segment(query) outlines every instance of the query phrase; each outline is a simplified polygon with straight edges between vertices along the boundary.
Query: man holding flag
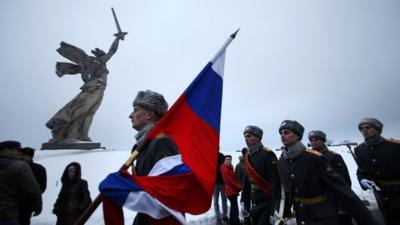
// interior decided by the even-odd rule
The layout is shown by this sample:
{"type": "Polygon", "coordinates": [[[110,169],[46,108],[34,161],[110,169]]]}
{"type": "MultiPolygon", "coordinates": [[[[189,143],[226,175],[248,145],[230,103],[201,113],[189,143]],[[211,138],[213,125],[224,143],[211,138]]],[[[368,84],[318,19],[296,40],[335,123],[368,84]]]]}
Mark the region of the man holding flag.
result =
{"type": "Polygon", "coordinates": [[[113,174],[106,178],[100,185],[100,189],[114,188],[102,194],[107,198],[103,199],[104,205],[104,214],[106,225],[119,225],[124,224],[122,210],[118,205],[134,210],[138,212],[132,225],[169,224],[169,225],[178,224],[184,220],[183,214],[167,207],[144,191],[145,184],[140,186],[140,181],[134,179],[137,177],[144,177],[149,176],[182,174],[187,171],[187,166],[176,164],[182,164],[178,149],[174,141],[168,135],[160,134],[150,140],[146,137],[168,109],[168,105],[162,94],[149,90],[145,91],[139,91],[133,102],[133,110],[129,117],[132,123],[132,127],[139,132],[134,136],[137,141],[133,149],[137,149],[140,145],[144,146],[140,149],[140,154],[137,156],[135,165],[132,164],[132,175],[125,171],[113,174]],[[129,182],[128,186],[123,185],[127,182],[129,182]],[[125,192],[127,188],[129,193],[125,192]]]}
{"type": "MultiPolygon", "coordinates": [[[[138,131],[135,137],[137,141],[137,145],[144,141],[147,134],[154,126],[156,123],[168,109],[168,105],[164,98],[161,94],[148,90],[145,91],[139,91],[133,103],[133,110],[129,117],[132,122],[132,127],[138,131]]],[[[151,141],[146,145],[137,159],[136,165],[133,169],[137,176],[147,176],[157,161],[168,156],[177,155],[178,151],[177,147],[173,141],[167,136],[162,136],[151,141]]],[[[151,218],[142,213],[138,213],[133,224],[137,225],[150,224],[151,218]]],[[[170,216],[163,220],[173,219],[170,216]]]]}
{"type": "Polygon", "coordinates": [[[222,90],[225,54],[226,48],[235,37],[235,32],[194,80],[168,111],[166,112],[168,106],[162,95],[151,91],[139,92],[133,104],[134,110],[130,116],[134,128],[139,131],[136,137],[138,141],[131,156],[139,154],[132,176],[124,169],[116,173],[110,174],[106,179],[102,181],[99,188],[103,198],[106,225],[117,225],[123,224],[122,206],[138,212],[134,225],[159,224],[186,224],[184,213],[196,215],[204,213],[210,208],[215,179],[219,141],[219,137],[222,97],[222,90]]]}
{"type": "MultiPolygon", "coordinates": [[[[138,131],[135,137],[137,141],[137,145],[144,141],[147,134],[154,126],[157,121],[161,118],[163,114],[167,111],[168,105],[163,96],[156,92],[149,90],[144,91],[139,91],[133,103],[133,110],[129,117],[132,123],[132,127],[138,131]]],[[[138,156],[134,170],[138,176],[147,176],[151,169],[158,160],[167,156],[179,154],[176,146],[168,137],[163,137],[152,140],[143,150],[143,153],[138,156]],[[161,139],[166,141],[162,143],[160,150],[159,148],[161,146],[157,143],[161,139]]]]}

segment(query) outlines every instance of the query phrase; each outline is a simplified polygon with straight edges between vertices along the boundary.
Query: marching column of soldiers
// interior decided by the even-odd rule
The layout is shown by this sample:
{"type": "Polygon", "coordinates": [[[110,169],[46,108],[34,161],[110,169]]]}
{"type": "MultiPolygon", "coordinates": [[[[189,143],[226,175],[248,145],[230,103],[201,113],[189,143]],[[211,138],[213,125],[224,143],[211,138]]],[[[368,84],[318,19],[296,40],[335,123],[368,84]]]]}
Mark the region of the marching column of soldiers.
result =
{"type": "Polygon", "coordinates": [[[365,141],[356,147],[353,153],[349,147],[351,153],[358,166],[357,175],[361,187],[365,190],[372,190],[377,200],[378,206],[383,218],[383,224],[379,219],[374,217],[357,195],[351,190],[351,181],[348,169],[341,155],[328,149],[326,145],[326,135],[323,131],[317,130],[309,132],[310,149],[301,142],[305,128],[298,122],[294,120],[286,120],[282,122],[278,130],[283,144],[282,153],[279,160],[271,150],[263,146],[261,142],[263,133],[262,129],[256,126],[247,126],[244,131],[245,142],[248,148],[244,155],[245,161],[246,177],[251,185],[243,185],[243,193],[251,193],[244,201],[250,202],[250,219],[244,220],[244,224],[293,224],[293,220],[283,218],[294,218],[298,225],[308,224],[315,225],[350,225],[354,223],[361,225],[375,225],[379,224],[394,225],[400,225],[400,170],[396,165],[400,159],[400,141],[392,139],[386,139],[381,136],[383,125],[380,121],[374,118],[366,118],[361,120],[358,127],[365,141]]]}

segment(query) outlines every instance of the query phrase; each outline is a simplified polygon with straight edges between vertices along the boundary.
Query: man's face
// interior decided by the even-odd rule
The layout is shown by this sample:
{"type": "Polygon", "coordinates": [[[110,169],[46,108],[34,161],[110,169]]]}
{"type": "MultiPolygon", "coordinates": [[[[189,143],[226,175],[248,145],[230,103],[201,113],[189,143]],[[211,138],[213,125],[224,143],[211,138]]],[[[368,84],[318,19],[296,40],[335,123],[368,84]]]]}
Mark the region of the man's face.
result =
{"type": "Polygon", "coordinates": [[[310,140],[310,144],[313,149],[319,149],[325,144],[324,140],[323,140],[319,138],[311,138],[310,140]]]}
{"type": "Polygon", "coordinates": [[[260,142],[260,138],[250,133],[245,133],[244,135],[245,141],[247,146],[250,147],[260,142]]]}
{"type": "Polygon", "coordinates": [[[21,155],[21,159],[27,162],[29,162],[33,159],[30,157],[30,155],[22,153],[21,155]]]}
{"type": "Polygon", "coordinates": [[[360,126],[360,131],[365,139],[370,139],[376,137],[380,133],[378,129],[377,129],[371,125],[369,124],[364,124],[360,126]]]}
{"type": "Polygon", "coordinates": [[[9,154],[14,156],[18,158],[19,159],[23,158],[22,157],[22,154],[20,150],[15,148],[8,148],[8,152],[9,154]]]}
{"type": "Polygon", "coordinates": [[[148,110],[145,109],[141,107],[135,106],[133,109],[132,113],[129,116],[130,120],[131,118],[132,126],[133,128],[139,131],[143,129],[151,120],[151,117],[152,119],[154,113],[152,111],[148,110]]]}
{"type": "Polygon", "coordinates": [[[286,129],[282,129],[280,132],[281,140],[282,143],[287,147],[293,146],[298,140],[299,138],[295,133],[290,130],[286,129]]]}

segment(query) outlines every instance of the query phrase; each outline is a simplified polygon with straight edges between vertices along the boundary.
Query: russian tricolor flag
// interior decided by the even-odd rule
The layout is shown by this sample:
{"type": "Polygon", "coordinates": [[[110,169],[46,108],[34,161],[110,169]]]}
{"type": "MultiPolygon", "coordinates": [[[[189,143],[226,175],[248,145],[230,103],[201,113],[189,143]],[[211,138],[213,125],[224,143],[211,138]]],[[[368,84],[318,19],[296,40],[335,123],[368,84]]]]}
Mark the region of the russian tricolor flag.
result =
{"type": "Polygon", "coordinates": [[[107,200],[117,205],[129,208],[136,211],[144,213],[155,219],[161,219],[171,215],[182,224],[186,223],[183,213],[200,214],[205,212],[211,207],[212,193],[214,188],[218,154],[224,68],[226,48],[235,37],[237,31],[230,37],[216,55],[205,67],[157,124],[147,135],[147,141],[167,134],[177,145],[181,154],[177,156],[173,156],[162,159],[154,166],[151,173],[147,176],[133,176],[125,172],[120,172],[109,175],[100,185],[100,191],[107,200]]]}

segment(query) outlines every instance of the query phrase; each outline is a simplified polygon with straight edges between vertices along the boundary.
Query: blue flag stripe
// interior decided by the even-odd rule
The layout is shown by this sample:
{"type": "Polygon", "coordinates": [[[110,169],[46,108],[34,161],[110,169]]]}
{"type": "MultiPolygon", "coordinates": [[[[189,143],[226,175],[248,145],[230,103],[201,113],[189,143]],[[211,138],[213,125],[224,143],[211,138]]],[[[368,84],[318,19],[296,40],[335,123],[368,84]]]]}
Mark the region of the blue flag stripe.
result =
{"type": "Polygon", "coordinates": [[[102,194],[108,199],[112,199],[113,202],[121,206],[123,206],[127,198],[127,197],[131,191],[138,191],[143,190],[143,189],[139,187],[139,186],[126,176],[122,176],[118,171],[107,176],[107,178],[102,181],[99,186],[99,189],[102,194]]]}
{"type": "Polygon", "coordinates": [[[181,165],[178,165],[173,168],[169,171],[166,171],[168,172],[162,174],[162,176],[164,176],[179,175],[191,172],[190,168],[184,164],[179,164],[181,165]]]}
{"type": "Polygon", "coordinates": [[[186,97],[188,104],[195,114],[201,118],[212,127],[219,133],[220,129],[221,108],[222,100],[222,91],[223,81],[222,77],[217,74],[211,67],[213,63],[209,62],[206,66],[195,79],[185,91],[184,94],[186,97]]]}
{"type": "MultiPolygon", "coordinates": [[[[109,175],[100,183],[99,188],[100,192],[108,199],[110,199],[115,203],[121,206],[123,206],[128,196],[131,191],[142,191],[143,189],[139,186],[132,180],[128,177],[118,172],[116,172],[109,175]]],[[[170,170],[160,175],[162,176],[171,175],[178,175],[187,173],[192,171],[184,164],[181,164],[174,167],[170,170]]]]}

